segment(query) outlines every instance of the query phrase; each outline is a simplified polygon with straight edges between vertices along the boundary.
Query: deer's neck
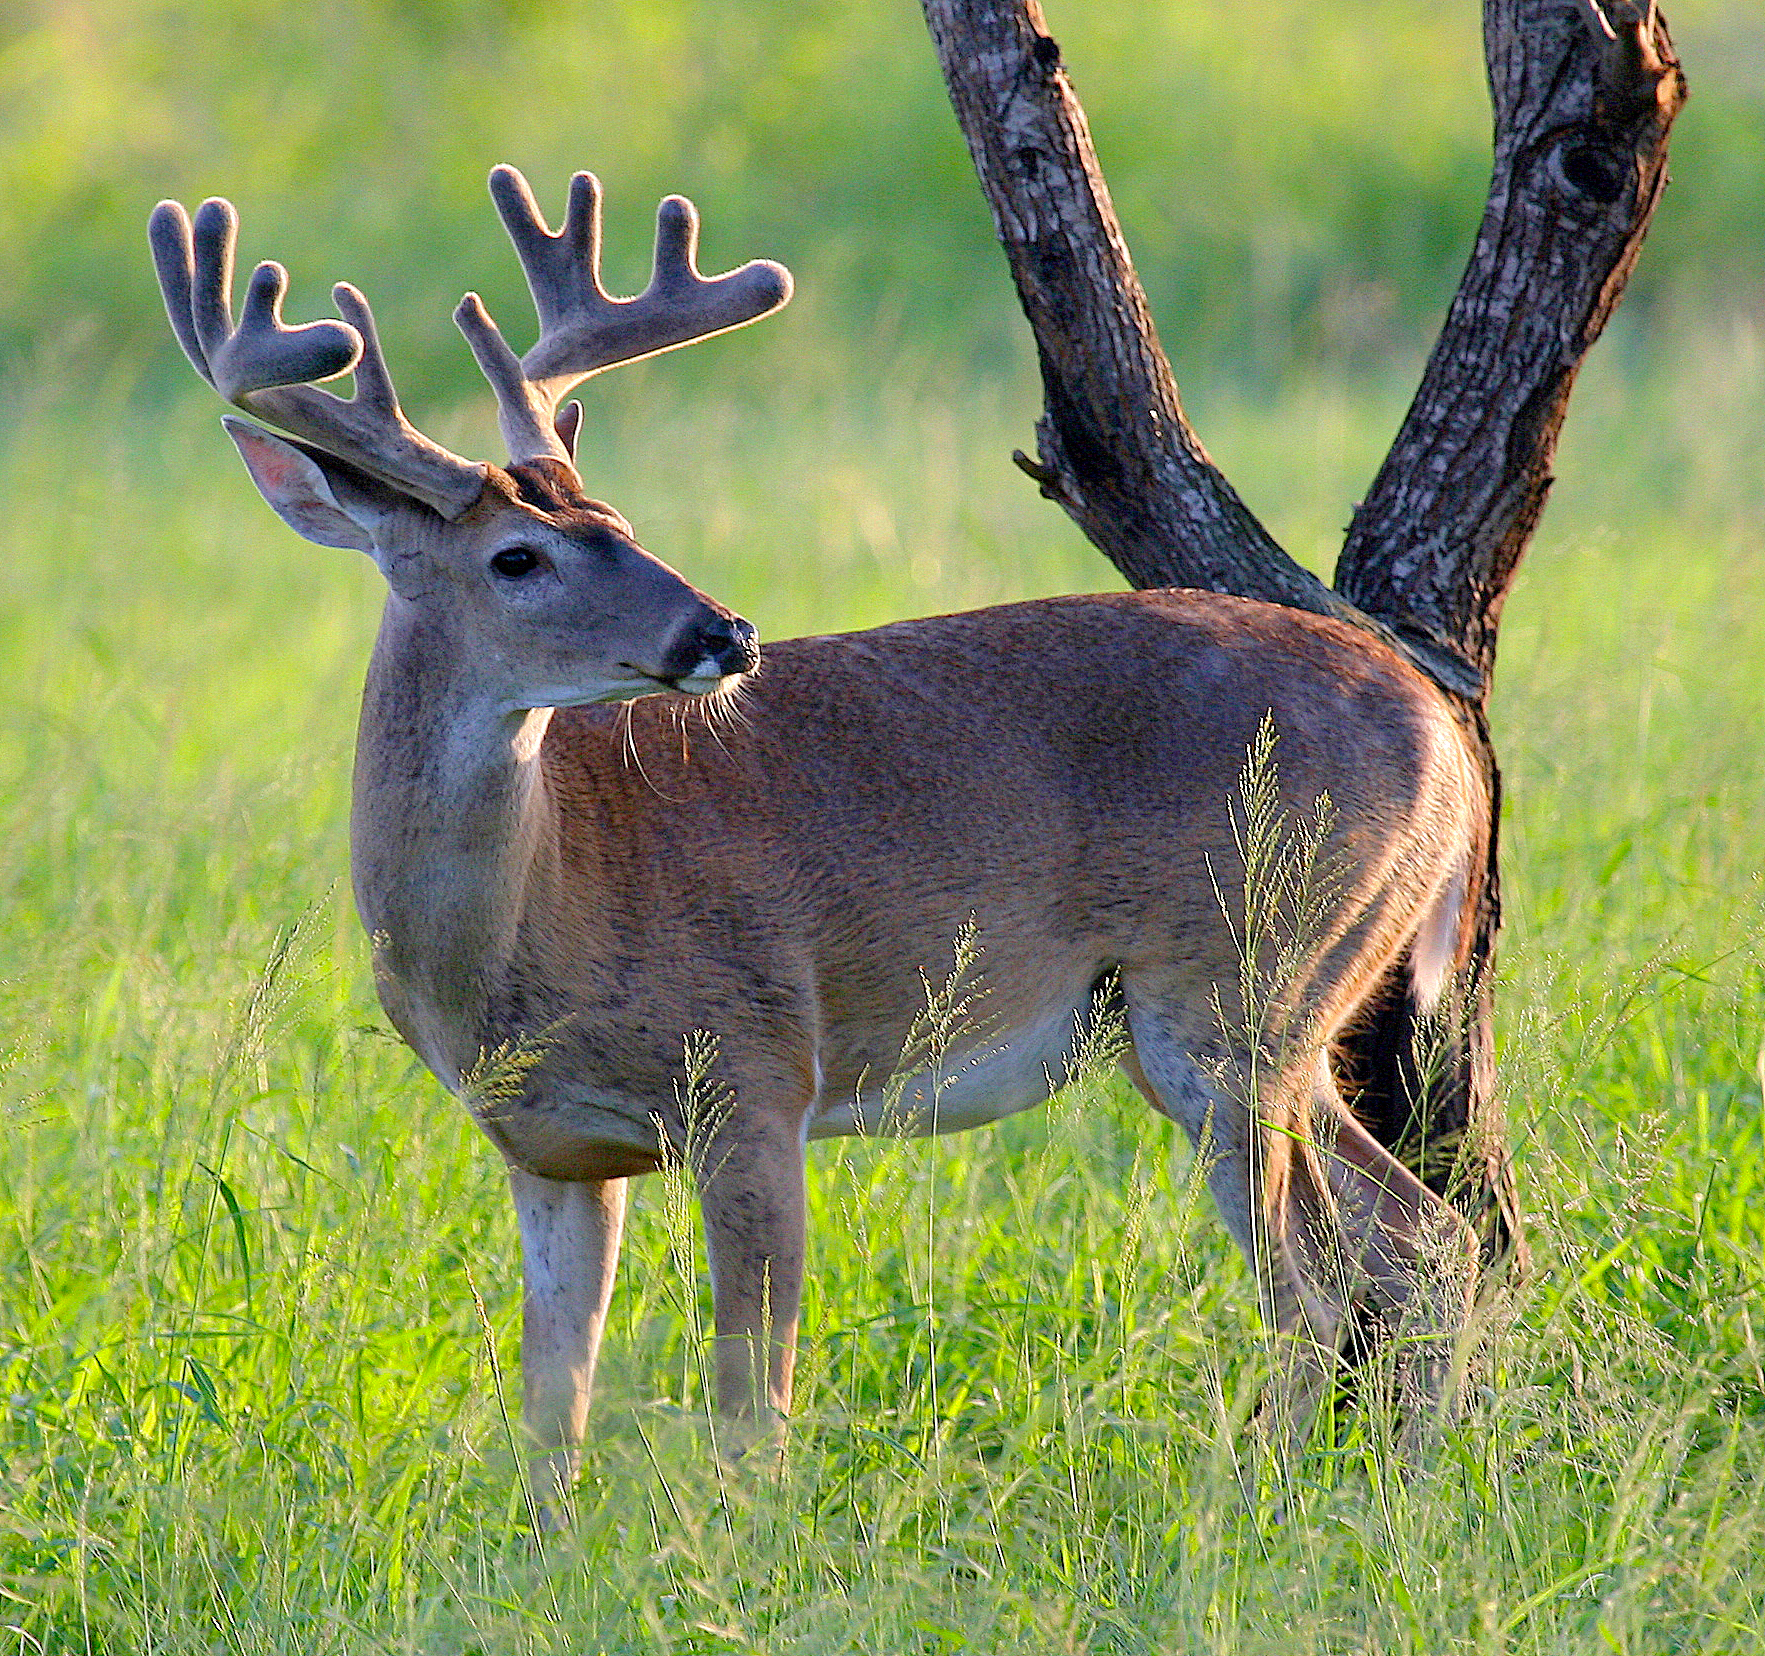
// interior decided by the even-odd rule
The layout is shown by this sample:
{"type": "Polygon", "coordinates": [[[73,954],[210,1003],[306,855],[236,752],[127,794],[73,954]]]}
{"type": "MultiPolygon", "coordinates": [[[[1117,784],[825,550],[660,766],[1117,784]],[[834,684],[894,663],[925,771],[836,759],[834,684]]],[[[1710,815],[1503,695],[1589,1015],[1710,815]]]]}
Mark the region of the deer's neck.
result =
{"type": "Polygon", "coordinates": [[[373,942],[377,988],[392,1022],[446,1084],[456,1088],[483,1043],[485,1002],[514,949],[522,916],[557,881],[557,814],[538,758],[551,710],[508,714],[475,695],[467,664],[444,622],[424,615],[394,596],[388,602],[364,691],[355,767],[352,819],[352,875],[358,910],[373,942]]]}

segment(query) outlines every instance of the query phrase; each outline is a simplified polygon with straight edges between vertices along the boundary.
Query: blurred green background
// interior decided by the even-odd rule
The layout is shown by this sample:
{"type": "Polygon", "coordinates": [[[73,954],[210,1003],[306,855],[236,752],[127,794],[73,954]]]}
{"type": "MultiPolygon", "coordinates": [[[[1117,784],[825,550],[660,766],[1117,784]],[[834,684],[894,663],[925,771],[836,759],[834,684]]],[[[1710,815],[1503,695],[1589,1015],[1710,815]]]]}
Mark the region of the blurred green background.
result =
{"type": "MultiPolygon", "coordinates": [[[[483,174],[497,158],[520,164],[554,206],[572,167],[600,169],[609,188],[612,273],[634,283],[642,274],[649,206],[668,188],[692,193],[707,213],[709,262],[764,250],[790,262],[803,282],[798,310],[764,355],[822,354],[832,376],[904,354],[970,366],[1014,363],[1022,352],[1001,265],[914,5],[712,0],[562,6],[547,4],[14,4],[0,12],[0,349],[10,372],[130,373],[162,354],[161,324],[141,255],[141,221],[158,195],[231,194],[245,212],[247,254],[274,249],[311,305],[344,273],[377,296],[409,397],[422,404],[468,392],[473,370],[443,318],[458,292],[475,285],[510,313],[521,290],[484,205],[483,174]]],[[[1370,366],[1414,358],[1458,276],[1486,185],[1487,119],[1476,6],[1364,0],[1325,9],[1284,0],[1255,8],[1085,0],[1052,12],[1147,285],[1184,373],[1269,389],[1301,368],[1370,366]]],[[[1691,0],[1671,10],[1695,97],[1673,140],[1677,179],[1625,303],[1628,330],[1653,335],[1692,314],[1758,311],[1765,288],[1759,252],[1765,189],[1765,77],[1756,12],[1740,0],[1691,0]]]]}

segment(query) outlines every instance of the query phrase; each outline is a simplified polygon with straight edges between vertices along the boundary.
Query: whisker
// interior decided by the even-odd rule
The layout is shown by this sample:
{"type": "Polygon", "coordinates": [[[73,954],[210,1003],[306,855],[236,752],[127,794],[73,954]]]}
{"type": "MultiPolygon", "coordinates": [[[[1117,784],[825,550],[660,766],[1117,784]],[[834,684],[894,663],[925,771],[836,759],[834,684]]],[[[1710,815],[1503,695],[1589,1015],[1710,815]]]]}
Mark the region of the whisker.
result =
{"type": "Polygon", "coordinates": [[[658,798],[671,803],[676,803],[672,796],[667,795],[657,786],[649,775],[639,752],[635,736],[635,702],[627,701],[621,705],[621,727],[623,756],[628,759],[630,768],[635,768],[645,785],[658,798]]]}

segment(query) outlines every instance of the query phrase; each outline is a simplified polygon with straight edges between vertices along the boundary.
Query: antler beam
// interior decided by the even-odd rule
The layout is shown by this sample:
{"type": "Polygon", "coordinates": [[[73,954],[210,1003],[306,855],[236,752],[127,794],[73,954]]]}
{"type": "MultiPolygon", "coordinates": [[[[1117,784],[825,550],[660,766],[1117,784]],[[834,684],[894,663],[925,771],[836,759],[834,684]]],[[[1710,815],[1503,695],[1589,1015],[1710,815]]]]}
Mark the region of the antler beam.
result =
{"type": "Polygon", "coordinates": [[[161,202],[151,216],[148,236],[172,328],[194,368],[229,402],[424,502],[450,521],[466,512],[482,491],[485,469],[435,444],[412,427],[402,413],[379,344],[371,310],[360,291],[345,283],[333,288],[342,317],[289,328],[280,314],[289,279],[283,266],[266,260],[253,271],[239,322],[233,321],[231,291],[238,226],[238,213],[228,201],[215,197],[201,204],[193,221],[176,201],[161,202]],[[313,384],[354,370],[357,394],[347,401],[313,384]]]}

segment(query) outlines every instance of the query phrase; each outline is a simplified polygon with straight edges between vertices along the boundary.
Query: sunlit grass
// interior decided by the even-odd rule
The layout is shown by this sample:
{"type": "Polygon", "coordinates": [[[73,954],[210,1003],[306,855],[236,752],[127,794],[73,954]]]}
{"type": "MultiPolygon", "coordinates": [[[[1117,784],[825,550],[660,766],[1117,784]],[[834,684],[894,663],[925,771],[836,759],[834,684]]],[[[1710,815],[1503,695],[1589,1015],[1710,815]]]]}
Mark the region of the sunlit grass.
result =
{"type": "MultiPolygon", "coordinates": [[[[714,1472],[665,1203],[640,1194],[622,1267],[576,1530],[536,1557],[476,1295],[507,1386],[516,1372],[517,1244],[496,1157],[380,1023],[344,881],[347,753],[378,580],[364,561],[297,543],[258,505],[196,401],[89,442],[90,465],[69,473],[65,414],[15,429],[6,457],[5,778],[0,1199],[0,1623],[27,1650],[692,1650],[1752,1651],[1764,1609],[1761,1044],[1765,582],[1756,476],[1726,462],[1727,427],[1698,442],[1673,381],[1629,378],[1597,371],[1552,517],[1508,618],[1496,719],[1510,787],[1502,1061],[1539,1271],[1494,1331],[1466,1415],[1429,1469],[1404,1467],[1358,1425],[1299,1464],[1282,1521],[1247,1419],[1265,1375],[1253,1293],[1176,1136],[1114,1081],[1092,1081],[1045,1110],[951,1142],[816,1147],[800,1414],[783,1471],[714,1472]],[[1651,504],[1653,469],[1684,440],[1712,477],[1697,497],[1651,504]]],[[[1026,386],[924,381],[873,399],[784,384],[759,407],[684,398],[651,370],[652,422],[617,413],[595,435],[589,473],[659,549],[774,635],[1107,581],[1108,570],[1004,463],[1032,407],[1026,386]]],[[[1391,406],[1320,386],[1271,411],[1216,398],[1208,430],[1291,538],[1348,491],[1391,406]],[[1330,407],[1347,439],[1315,435],[1330,407]]],[[[1735,419],[1761,406],[1758,375],[1721,342],[1702,361],[1735,419]]]]}

